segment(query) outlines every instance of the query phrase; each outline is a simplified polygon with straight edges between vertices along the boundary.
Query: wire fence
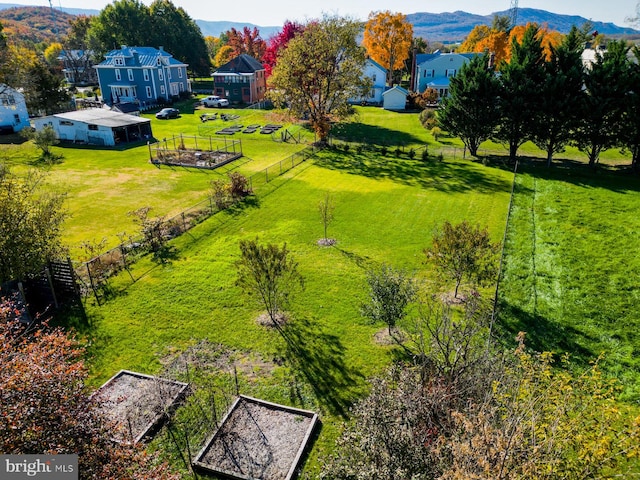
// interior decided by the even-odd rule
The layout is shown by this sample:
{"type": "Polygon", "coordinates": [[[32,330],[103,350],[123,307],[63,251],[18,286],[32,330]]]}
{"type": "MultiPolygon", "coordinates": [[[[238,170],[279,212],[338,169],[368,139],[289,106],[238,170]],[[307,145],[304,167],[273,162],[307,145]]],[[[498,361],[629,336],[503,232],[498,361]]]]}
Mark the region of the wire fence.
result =
{"type": "MultiPolygon", "coordinates": [[[[76,275],[82,293],[85,297],[93,294],[99,304],[108,293],[107,280],[112,276],[124,270],[129,271],[129,266],[153,250],[150,240],[141,234],[137,236],[121,236],[119,244],[113,248],[77,265],[75,269],[76,275]]],[[[213,197],[209,196],[203,200],[172,217],[166,219],[162,218],[156,219],[157,234],[165,242],[186,232],[224,208],[217,205],[213,197]]],[[[309,146],[304,149],[254,174],[247,179],[250,190],[254,191],[304,162],[316,154],[321,149],[314,146],[309,146]]]]}

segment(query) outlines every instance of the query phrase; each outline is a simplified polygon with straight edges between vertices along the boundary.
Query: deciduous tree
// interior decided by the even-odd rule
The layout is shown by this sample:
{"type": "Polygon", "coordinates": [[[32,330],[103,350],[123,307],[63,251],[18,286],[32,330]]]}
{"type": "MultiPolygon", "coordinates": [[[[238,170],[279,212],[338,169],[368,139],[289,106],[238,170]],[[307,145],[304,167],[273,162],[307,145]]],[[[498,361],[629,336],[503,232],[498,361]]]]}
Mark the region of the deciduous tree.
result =
{"type": "Polygon", "coordinates": [[[233,48],[233,57],[236,57],[242,54],[246,54],[254,58],[259,61],[261,61],[267,48],[266,43],[261,37],[257,27],[251,29],[245,25],[242,30],[238,30],[232,27],[229,31],[226,32],[227,40],[227,45],[233,48]]]}
{"type": "Polygon", "coordinates": [[[10,280],[22,280],[31,274],[37,273],[46,262],[55,259],[64,253],[61,237],[62,224],[68,213],[63,207],[65,195],[43,188],[44,176],[36,172],[30,172],[24,177],[15,176],[5,167],[0,164],[0,284],[10,280]]]}
{"type": "Polygon", "coordinates": [[[631,86],[627,94],[623,122],[621,143],[624,149],[628,150],[631,154],[632,158],[632,168],[636,173],[640,173],[640,88],[637,87],[640,85],[640,50],[637,46],[632,49],[636,61],[629,63],[629,78],[631,86]]]}
{"type": "Polygon", "coordinates": [[[138,0],[115,0],[114,2],[105,6],[91,22],[91,26],[87,34],[91,48],[100,59],[106,53],[123,45],[136,46],[155,46],[150,44],[151,40],[155,38],[149,8],[138,0]]]}
{"type": "Polygon", "coordinates": [[[461,138],[471,155],[476,156],[480,144],[491,137],[500,119],[500,111],[498,107],[499,82],[495,75],[495,70],[489,61],[489,55],[485,54],[475,57],[463,65],[457,75],[450,79],[449,95],[442,100],[441,108],[437,112],[437,118],[440,126],[446,131],[461,138]]]}
{"type": "Polygon", "coordinates": [[[345,117],[350,111],[349,99],[359,97],[371,88],[370,81],[362,76],[365,60],[364,50],[358,45],[357,39],[360,29],[359,22],[346,18],[326,16],[322,20],[310,22],[305,27],[304,32],[292,39],[280,57],[270,79],[271,85],[269,96],[276,104],[287,105],[294,114],[300,117],[308,117],[321,142],[325,141],[329,135],[331,120],[345,117]]]}
{"type": "Polygon", "coordinates": [[[409,57],[413,36],[413,28],[411,23],[407,21],[406,16],[400,13],[394,13],[387,11],[370,13],[368,20],[365,25],[363,44],[369,56],[375,61],[387,69],[387,84],[390,85],[393,81],[393,71],[403,68],[405,60],[409,57]]]}
{"type": "Polygon", "coordinates": [[[455,283],[454,297],[457,297],[459,287],[465,278],[477,285],[481,285],[491,280],[495,280],[497,270],[495,262],[498,245],[492,243],[487,229],[482,229],[478,226],[473,226],[465,220],[459,224],[453,225],[448,221],[433,235],[431,248],[425,250],[427,260],[433,262],[437,268],[439,274],[444,280],[453,279],[455,283]]]}
{"type": "Polygon", "coordinates": [[[335,243],[335,240],[329,239],[327,233],[328,225],[333,221],[335,208],[335,204],[333,198],[328,191],[318,205],[318,210],[323,224],[324,230],[324,237],[322,241],[321,241],[323,245],[331,245],[335,243]]]}
{"type": "Polygon", "coordinates": [[[292,257],[285,243],[281,248],[274,244],[260,245],[257,240],[240,240],[240,245],[241,256],[236,265],[238,269],[238,278],[236,284],[247,293],[259,298],[260,303],[264,306],[274,326],[279,326],[279,318],[287,306],[290,295],[294,290],[304,287],[304,281],[298,270],[298,264],[292,257]]]}
{"type": "Polygon", "coordinates": [[[89,398],[85,390],[87,370],[83,363],[84,350],[77,341],[59,329],[42,328],[28,332],[14,320],[16,305],[4,300],[0,305],[0,413],[0,450],[5,454],[77,454],[79,458],[79,478],[83,480],[99,480],[107,478],[122,480],[151,480],[155,479],[176,480],[179,476],[171,472],[166,464],[156,463],[156,457],[144,453],[141,446],[125,446],[113,442],[114,433],[99,413],[98,405],[89,398]]]}
{"type": "Polygon", "coordinates": [[[263,64],[265,67],[265,72],[268,78],[270,76],[277,62],[279,54],[285,49],[291,39],[302,32],[304,30],[304,26],[297,22],[286,21],[283,26],[282,30],[278,33],[270,38],[267,43],[267,47],[262,59],[263,64]]]}
{"type": "Polygon", "coordinates": [[[367,272],[367,283],[369,288],[368,299],[361,307],[361,314],[372,322],[384,322],[388,327],[389,335],[394,327],[406,316],[409,303],[414,300],[417,292],[417,287],[414,280],[404,272],[387,265],[383,265],[378,269],[372,269],[367,272]]]}

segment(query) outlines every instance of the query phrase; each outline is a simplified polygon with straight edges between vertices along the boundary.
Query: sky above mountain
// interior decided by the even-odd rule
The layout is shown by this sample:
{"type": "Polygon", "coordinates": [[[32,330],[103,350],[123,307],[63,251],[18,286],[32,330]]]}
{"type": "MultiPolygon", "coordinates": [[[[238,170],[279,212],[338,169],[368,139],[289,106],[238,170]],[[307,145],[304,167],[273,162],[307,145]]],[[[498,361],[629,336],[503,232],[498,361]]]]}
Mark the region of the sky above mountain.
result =
{"type": "MultiPolygon", "coordinates": [[[[487,15],[497,11],[503,11],[510,8],[511,0],[486,0],[482,2],[475,0],[430,0],[426,2],[414,0],[335,0],[311,1],[289,0],[244,0],[235,4],[197,0],[172,0],[175,5],[183,8],[194,19],[216,21],[232,21],[252,23],[258,25],[280,26],[287,20],[302,21],[320,16],[324,13],[346,15],[365,20],[371,11],[387,10],[409,14],[419,12],[441,13],[459,10],[482,15],[487,15]]],[[[518,2],[520,7],[539,9],[561,14],[578,15],[595,21],[612,22],[620,26],[631,26],[625,19],[636,15],[636,2],[632,0],[610,0],[606,1],[584,0],[527,0],[518,2]]],[[[52,0],[53,7],[93,9],[100,10],[112,2],[107,0],[52,0]]],[[[14,2],[22,5],[49,6],[48,0],[20,0],[14,2]]],[[[142,0],[148,6],[153,0],[142,0]]]]}

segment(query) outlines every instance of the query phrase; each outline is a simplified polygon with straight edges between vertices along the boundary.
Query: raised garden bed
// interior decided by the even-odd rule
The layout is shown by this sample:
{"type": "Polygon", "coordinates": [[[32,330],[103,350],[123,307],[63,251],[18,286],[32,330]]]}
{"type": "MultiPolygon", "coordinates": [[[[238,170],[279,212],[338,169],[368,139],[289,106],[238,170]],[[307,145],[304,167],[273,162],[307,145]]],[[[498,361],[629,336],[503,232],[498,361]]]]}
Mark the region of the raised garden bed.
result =
{"type": "Polygon", "coordinates": [[[153,436],[160,428],[166,418],[166,414],[171,414],[176,407],[184,398],[187,394],[188,384],[129,371],[121,370],[110,379],[93,394],[92,398],[98,401],[105,416],[115,424],[118,432],[116,440],[125,443],[131,442],[135,443],[153,436]]]}
{"type": "Polygon", "coordinates": [[[241,395],[234,403],[222,421],[221,425],[205,444],[193,461],[193,466],[202,471],[241,480],[288,480],[294,478],[298,465],[309,442],[319,416],[313,412],[280,405],[241,395]]]}

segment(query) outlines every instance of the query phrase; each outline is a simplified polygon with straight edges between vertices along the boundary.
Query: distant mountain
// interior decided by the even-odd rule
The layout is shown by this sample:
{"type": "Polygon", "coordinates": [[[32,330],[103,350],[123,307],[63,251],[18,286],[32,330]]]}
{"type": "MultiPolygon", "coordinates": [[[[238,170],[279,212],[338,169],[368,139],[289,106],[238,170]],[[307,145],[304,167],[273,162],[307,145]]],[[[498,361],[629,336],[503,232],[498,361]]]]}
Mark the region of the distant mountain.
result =
{"type": "MultiPolygon", "coordinates": [[[[407,19],[413,26],[414,35],[423,37],[428,40],[454,42],[464,40],[472,29],[478,25],[491,25],[494,15],[508,15],[510,11],[506,10],[483,16],[460,11],[436,14],[428,13],[416,13],[407,15],[407,19]]],[[[519,8],[518,12],[517,23],[523,25],[531,22],[547,26],[562,33],[568,33],[572,25],[581,26],[590,20],[580,16],[576,16],[556,14],[543,10],[527,8],[519,8]]],[[[640,31],[629,28],[620,27],[614,24],[595,21],[591,21],[593,29],[607,36],[638,35],[640,31]]]]}
{"type": "Polygon", "coordinates": [[[52,12],[50,8],[46,7],[29,7],[17,6],[10,8],[0,10],[0,21],[3,27],[3,34],[15,42],[23,44],[51,43],[58,41],[67,34],[69,27],[69,21],[74,18],[74,15],[59,11],[52,12]]]}
{"type": "MultiPolygon", "coordinates": [[[[52,15],[50,7],[27,7],[17,4],[0,4],[0,20],[5,28],[5,33],[15,34],[35,44],[40,41],[49,42],[57,36],[66,34],[69,19],[76,15],[97,15],[101,11],[93,9],[65,8],[54,7],[56,14],[52,15]],[[9,13],[18,7],[21,13],[9,13]],[[39,21],[34,17],[41,16],[39,21]],[[32,12],[27,15],[23,12],[32,12]]],[[[491,25],[494,15],[508,15],[510,11],[502,11],[484,16],[460,11],[445,13],[418,13],[408,14],[406,19],[413,24],[415,35],[423,37],[431,41],[456,42],[464,40],[472,29],[478,25],[491,25]]],[[[525,24],[531,21],[566,34],[574,24],[579,27],[590,19],[578,16],[555,14],[548,11],[521,7],[518,11],[518,24],[525,24]]],[[[195,20],[203,35],[216,37],[233,27],[239,30],[246,26],[252,29],[257,26],[263,39],[267,40],[281,29],[281,26],[259,26],[251,23],[220,21],[195,20]]],[[[612,23],[592,21],[593,29],[607,36],[612,37],[640,35],[640,31],[618,26],[612,23]]]]}
{"type": "Polygon", "coordinates": [[[215,21],[195,20],[196,24],[200,27],[203,36],[208,36],[219,37],[221,33],[228,31],[233,27],[237,30],[241,30],[246,26],[252,29],[255,27],[259,30],[261,38],[266,41],[274,34],[278,33],[282,27],[280,26],[260,26],[249,23],[222,21],[215,21]]]}

